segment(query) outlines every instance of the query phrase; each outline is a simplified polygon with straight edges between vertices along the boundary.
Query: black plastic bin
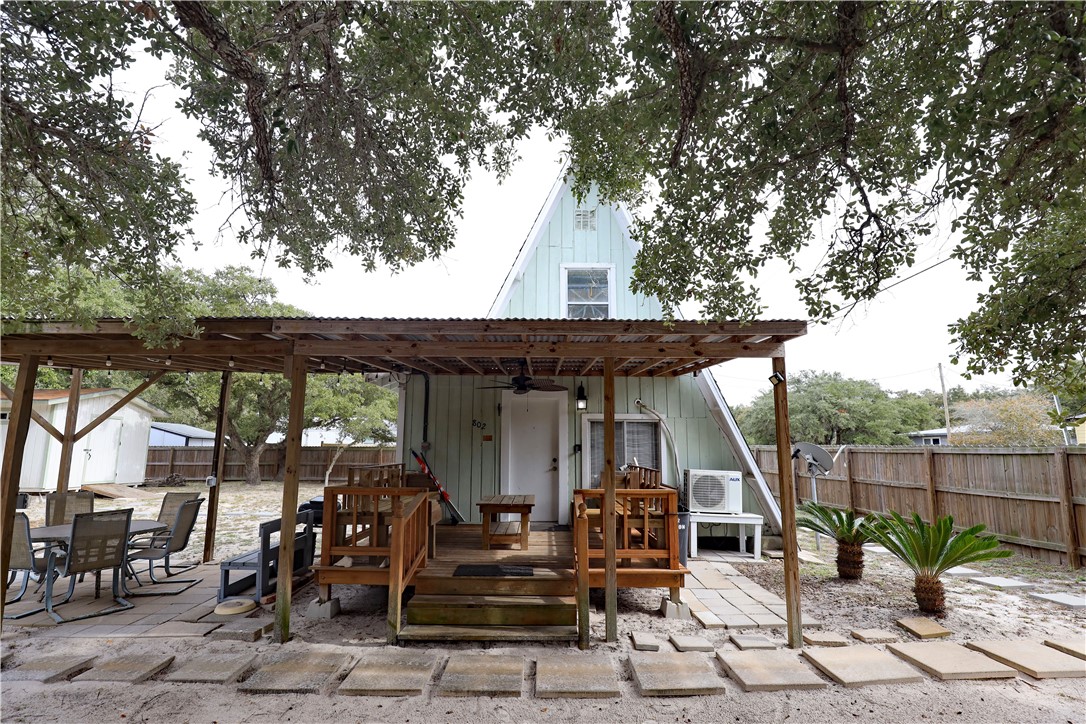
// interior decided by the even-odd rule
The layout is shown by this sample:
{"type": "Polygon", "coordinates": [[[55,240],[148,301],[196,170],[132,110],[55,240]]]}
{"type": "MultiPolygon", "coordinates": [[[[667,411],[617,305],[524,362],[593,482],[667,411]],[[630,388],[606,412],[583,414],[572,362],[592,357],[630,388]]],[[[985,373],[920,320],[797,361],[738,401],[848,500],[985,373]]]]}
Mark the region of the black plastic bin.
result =
{"type": "Polygon", "coordinates": [[[689,511],[678,511],[678,518],[679,560],[684,567],[687,564],[689,551],[689,542],[691,519],[691,515],[689,511]]]}

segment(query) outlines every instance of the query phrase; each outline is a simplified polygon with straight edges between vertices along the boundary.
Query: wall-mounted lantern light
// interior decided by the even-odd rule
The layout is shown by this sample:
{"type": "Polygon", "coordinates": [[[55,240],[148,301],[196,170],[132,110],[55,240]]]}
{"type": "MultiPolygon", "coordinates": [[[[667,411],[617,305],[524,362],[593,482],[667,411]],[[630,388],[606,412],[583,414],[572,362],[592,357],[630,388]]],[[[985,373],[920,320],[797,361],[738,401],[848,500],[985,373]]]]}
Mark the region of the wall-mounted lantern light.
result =
{"type": "Polygon", "coordinates": [[[583,384],[580,384],[577,389],[576,402],[576,410],[586,410],[588,402],[583,384]]]}
{"type": "Polygon", "coordinates": [[[769,380],[774,387],[781,383],[785,381],[784,376],[779,372],[775,371],[769,378],[769,380]]]}

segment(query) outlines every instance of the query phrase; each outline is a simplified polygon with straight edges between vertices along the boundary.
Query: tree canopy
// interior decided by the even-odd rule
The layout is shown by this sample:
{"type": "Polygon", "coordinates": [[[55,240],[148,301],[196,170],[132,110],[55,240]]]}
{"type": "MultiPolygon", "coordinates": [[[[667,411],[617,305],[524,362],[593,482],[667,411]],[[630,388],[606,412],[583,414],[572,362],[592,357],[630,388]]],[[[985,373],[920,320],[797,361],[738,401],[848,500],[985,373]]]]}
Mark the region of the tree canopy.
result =
{"type": "MultiPolygon", "coordinates": [[[[889,393],[874,382],[845,378],[838,373],[805,371],[791,375],[788,384],[790,428],[794,440],[824,445],[866,444],[871,445],[909,444],[908,432],[942,426],[941,398],[934,393],[889,393]]],[[[775,418],[772,390],[767,390],[754,399],[750,405],[736,408],[736,417],[744,434],[751,444],[775,444],[775,418]]]]}
{"type": "Polygon", "coordinates": [[[141,327],[150,335],[182,332],[192,318],[162,314],[179,293],[162,270],[188,233],[194,205],[176,161],[154,155],[153,133],[132,101],[113,92],[111,78],[145,52],[171,59],[185,114],[199,121],[217,173],[230,182],[237,210],[230,225],[255,252],[310,275],[328,266],[331,251],[345,249],[371,268],[380,261],[396,269],[448,250],[472,165],[504,173],[527,131],[539,124],[566,142],[579,190],[598,182],[603,196],[638,209],[633,232],[642,244],[632,285],[661,299],[667,310],[694,299],[709,317],[748,319],[759,313],[758,274],[781,259],[797,274],[797,292],[813,319],[825,320],[875,296],[916,260],[919,246],[945,213],[957,237],[952,252],[972,277],[996,283],[953,331],[971,372],[1010,369],[1016,380],[1067,380],[1067,367],[1080,358],[1084,312],[1081,234],[1086,175],[1086,5],[1069,1],[996,3],[772,2],[681,3],[663,0],[653,3],[269,3],[183,2],[93,3],[9,2],[2,5],[2,184],[5,314],[45,308],[65,317],[76,313],[67,284],[83,274],[110,277],[144,295],[141,327]],[[9,305],[8,290],[24,279],[31,290],[60,289],[50,305],[9,305]],[[1006,296],[1003,281],[1026,279],[1037,294],[1006,296]]]}

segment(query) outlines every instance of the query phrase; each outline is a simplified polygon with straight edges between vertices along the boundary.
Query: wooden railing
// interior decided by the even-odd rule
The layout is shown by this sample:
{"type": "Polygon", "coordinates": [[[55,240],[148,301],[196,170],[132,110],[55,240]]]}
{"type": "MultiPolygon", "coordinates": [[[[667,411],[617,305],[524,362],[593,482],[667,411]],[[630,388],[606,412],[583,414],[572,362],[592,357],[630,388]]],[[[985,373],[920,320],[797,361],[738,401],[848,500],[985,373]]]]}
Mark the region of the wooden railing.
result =
{"type": "Polygon", "coordinates": [[[348,487],[325,487],[323,527],[320,565],[314,566],[323,601],[330,597],[329,587],[334,584],[388,585],[388,639],[394,643],[399,632],[402,595],[405,587],[411,584],[418,570],[425,567],[429,551],[431,516],[430,493],[416,488],[394,487],[348,487]],[[349,565],[343,565],[346,558],[350,558],[349,565]]]}
{"type": "MultiPolygon", "coordinates": [[[[619,529],[612,533],[602,525],[601,509],[604,491],[600,489],[581,489],[574,492],[574,508],[579,511],[579,504],[585,504],[589,529],[598,530],[598,545],[589,546],[588,560],[603,559],[606,537],[617,533],[619,538],[616,542],[616,556],[620,561],[649,560],[663,567],[675,570],[679,569],[678,521],[677,491],[667,488],[629,489],[616,490],[616,512],[619,529]]],[[[579,518],[575,525],[582,524],[579,518]]]]}
{"type": "Polygon", "coordinates": [[[658,489],[663,487],[661,471],[655,469],[633,465],[629,465],[626,471],[626,485],[621,487],[640,489],[658,489]]]}
{"type": "Polygon", "coordinates": [[[348,467],[347,485],[362,487],[404,487],[405,471],[403,463],[390,464],[355,466],[348,467]]]}

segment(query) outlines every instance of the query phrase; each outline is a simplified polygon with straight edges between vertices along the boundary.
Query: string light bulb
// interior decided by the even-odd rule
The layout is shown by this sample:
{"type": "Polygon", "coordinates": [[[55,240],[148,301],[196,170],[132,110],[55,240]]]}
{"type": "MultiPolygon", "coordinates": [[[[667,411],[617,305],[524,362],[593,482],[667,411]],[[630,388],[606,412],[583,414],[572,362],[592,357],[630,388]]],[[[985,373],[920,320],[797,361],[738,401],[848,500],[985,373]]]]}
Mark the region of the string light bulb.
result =
{"type": "Polygon", "coordinates": [[[47,365],[51,367],[54,366],[54,361],[52,357],[48,355],[47,360],[47,365]]]}
{"type": "Polygon", "coordinates": [[[172,364],[172,355],[167,357],[164,364],[167,366],[171,366],[172,364]]]}
{"type": "MultiPolygon", "coordinates": [[[[107,356],[105,363],[106,367],[112,367],[113,364],[110,356],[107,356]]],[[[49,364],[52,364],[51,358],[49,364]]]]}
{"type": "Polygon", "coordinates": [[[235,362],[233,357],[231,355],[228,362],[228,366],[231,368],[235,367],[235,362]]]}

